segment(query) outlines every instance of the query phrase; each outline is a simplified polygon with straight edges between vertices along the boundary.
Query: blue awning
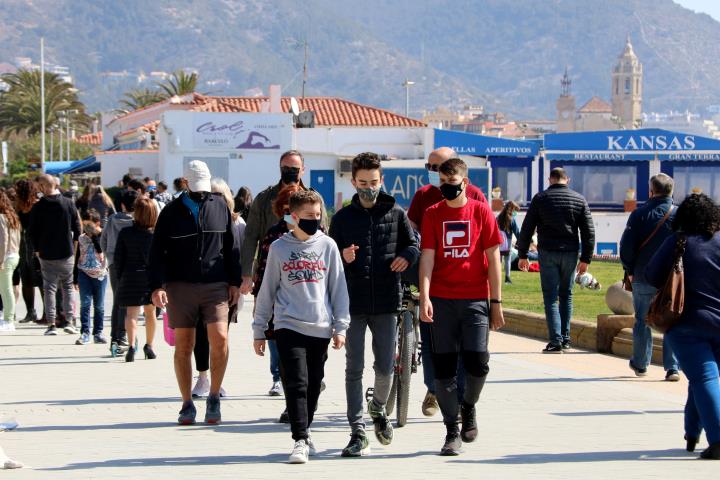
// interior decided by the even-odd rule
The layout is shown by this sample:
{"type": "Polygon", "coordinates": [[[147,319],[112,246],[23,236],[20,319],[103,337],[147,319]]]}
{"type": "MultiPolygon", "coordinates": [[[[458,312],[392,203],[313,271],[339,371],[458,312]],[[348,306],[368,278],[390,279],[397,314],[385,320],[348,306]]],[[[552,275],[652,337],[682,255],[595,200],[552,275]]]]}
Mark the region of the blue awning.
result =
{"type": "Polygon", "coordinates": [[[535,142],[515,140],[479,135],[465,132],[435,129],[434,132],[434,148],[445,147],[449,147],[456,151],[459,155],[517,157],[533,157],[537,155],[540,148],[535,142]]]}
{"type": "Polygon", "coordinates": [[[611,161],[624,160],[629,161],[646,160],[693,161],[720,161],[720,140],[689,134],[659,129],[640,129],[636,130],[625,130],[567,133],[548,134],[544,136],[544,146],[547,160],[590,160],[611,161]]]}
{"type": "Polygon", "coordinates": [[[45,162],[44,167],[44,173],[52,175],[59,175],[75,173],[96,172],[100,172],[100,161],[99,163],[94,155],[92,155],[82,160],[66,161],[57,161],[45,162]]]}
{"type": "Polygon", "coordinates": [[[95,172],[99,172],[101,165],[94,154],[78,162],[74,165],[62,173],[66,174],[84,173],[95,172]]]}

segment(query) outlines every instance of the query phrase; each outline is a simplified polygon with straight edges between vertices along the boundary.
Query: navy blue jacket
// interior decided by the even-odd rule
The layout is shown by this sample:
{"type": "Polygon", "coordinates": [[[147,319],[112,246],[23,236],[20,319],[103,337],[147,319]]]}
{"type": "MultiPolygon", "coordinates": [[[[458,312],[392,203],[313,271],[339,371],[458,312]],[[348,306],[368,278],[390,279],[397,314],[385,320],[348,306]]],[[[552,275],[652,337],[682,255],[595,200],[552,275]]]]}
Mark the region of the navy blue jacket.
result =
{"type": "Polygon", "coordinates": [[[625,271],[634,277],[633,281],[645,282],[645,268],[655,252],[672,233],[672,225],[675,214],[674,210],[668,219],[648,243],[640,251],[639,248],[648,238],[671,207],[672,203],[672,197],[656,197],[651,199],[630,214],[620,242],[620,258],[625,271]]]}
{"type": "MultiPolygon", "coordinates": [[[[688,236],[686,249],[683,257],[685,289],[685,299],[682,320],[683,324],[711,331],[715,334],[720,335],[720,232],[716,232],[714,236],[710,238],[697,235],[688,236]]],[[[672,234],[665,241],[646,267],[645,274],[648,283],[658,288],[663,288],[672,267],[677,236],[672,234]]]]}

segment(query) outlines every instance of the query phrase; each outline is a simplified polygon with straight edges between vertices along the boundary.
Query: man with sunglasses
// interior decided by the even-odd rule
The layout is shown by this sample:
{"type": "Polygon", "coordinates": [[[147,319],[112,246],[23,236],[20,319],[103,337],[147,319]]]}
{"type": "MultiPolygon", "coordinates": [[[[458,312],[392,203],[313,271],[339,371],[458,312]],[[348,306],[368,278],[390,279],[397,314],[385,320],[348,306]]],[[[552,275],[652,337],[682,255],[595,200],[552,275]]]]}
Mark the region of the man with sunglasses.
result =
{"type": "MultiPolygon", "coordinates": [[[[442,147],[432,151],[429,155],[425,167],[428,172],[428,184],[417,190],[411,202],[408,212],[408,216],[411,225],[416,231],[420,231],[424,214],[426,210],[444,199],[439,187],[440,185],[439,168],[446,160],[457,157],[456,151],[448,147],[442,147]]],[[[421,341],[421,352],[423,368],[423,377],[427,392],[422,404],[422,411],[425,416],[432,416],[436,414],[439,408],[435,394],[433,361],[431,347],[431,326],[422,321],[420,325],[421,341]]],[[[468,184],[465,191],[468,198],[487,203],[486,198],[480,188],[468,184]]],[[[465,374],[461,359],[458,366],[458,395],[462,400],[465,374]]],[[[417,267],[414,267],[414,276],[417,277],[417,267]]],[[[413,282],[418,286],[418,279],[413,282]]]]}
{"type": "MultiPolygon", "coordinates": [[[[281,176],[280,180],[276,185],[268,187],[257,195],[249,210],[244,240],[241,249],[242,282],[241,293],[245,296],[252,291],[253,283],[253,266],[259,244],[269,229],[281,219],[273,212],[273,204],[281,189],[292,184],[299,184],[301,188],[307,190],[301,179],[304,173],[304,158],[298,150],[290,150],[283,153],[280,158],[280,170],[281,176]]],[[[327,232],[327,214],[323,204],[322,209],[322,224],[327,232]]]]}

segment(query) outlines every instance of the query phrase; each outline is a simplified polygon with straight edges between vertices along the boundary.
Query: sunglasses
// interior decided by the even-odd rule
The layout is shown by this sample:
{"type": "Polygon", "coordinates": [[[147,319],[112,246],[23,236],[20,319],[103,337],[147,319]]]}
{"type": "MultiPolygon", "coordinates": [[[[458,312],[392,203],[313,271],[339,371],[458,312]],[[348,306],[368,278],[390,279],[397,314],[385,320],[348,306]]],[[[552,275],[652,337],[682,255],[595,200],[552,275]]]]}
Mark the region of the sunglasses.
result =
{"type": "Polygon", "coordinates": [[[440,165],[427,163],[425,165],[426,170],[436,172],[440,171],[439,170],[440,165]]]}

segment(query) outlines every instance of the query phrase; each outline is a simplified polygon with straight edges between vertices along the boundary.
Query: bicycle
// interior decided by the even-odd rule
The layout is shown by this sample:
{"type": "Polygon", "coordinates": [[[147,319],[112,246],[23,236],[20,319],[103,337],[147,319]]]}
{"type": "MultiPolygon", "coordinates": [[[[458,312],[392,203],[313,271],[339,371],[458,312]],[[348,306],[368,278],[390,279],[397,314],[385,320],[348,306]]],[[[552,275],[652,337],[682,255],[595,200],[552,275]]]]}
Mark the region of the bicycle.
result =
{"type": "MultiPolygon", "coordinates": [[[[391,390],[386,406],[386,412],[389,417],[396,410],[397,427],[406,426],[409,403],[411,378],[412,374],[417,373],[417,368],[421,363],[421,358],[419,352],[419,307],[418,294],[412,292],[409,284],[403,282],[402,308],[398,314],[396,331],[397,341],[393,379],[391,390]]],[[[370,401],[374,392],[372,388],[368,388],[366,392],[366,399],[370,401]]]]}

